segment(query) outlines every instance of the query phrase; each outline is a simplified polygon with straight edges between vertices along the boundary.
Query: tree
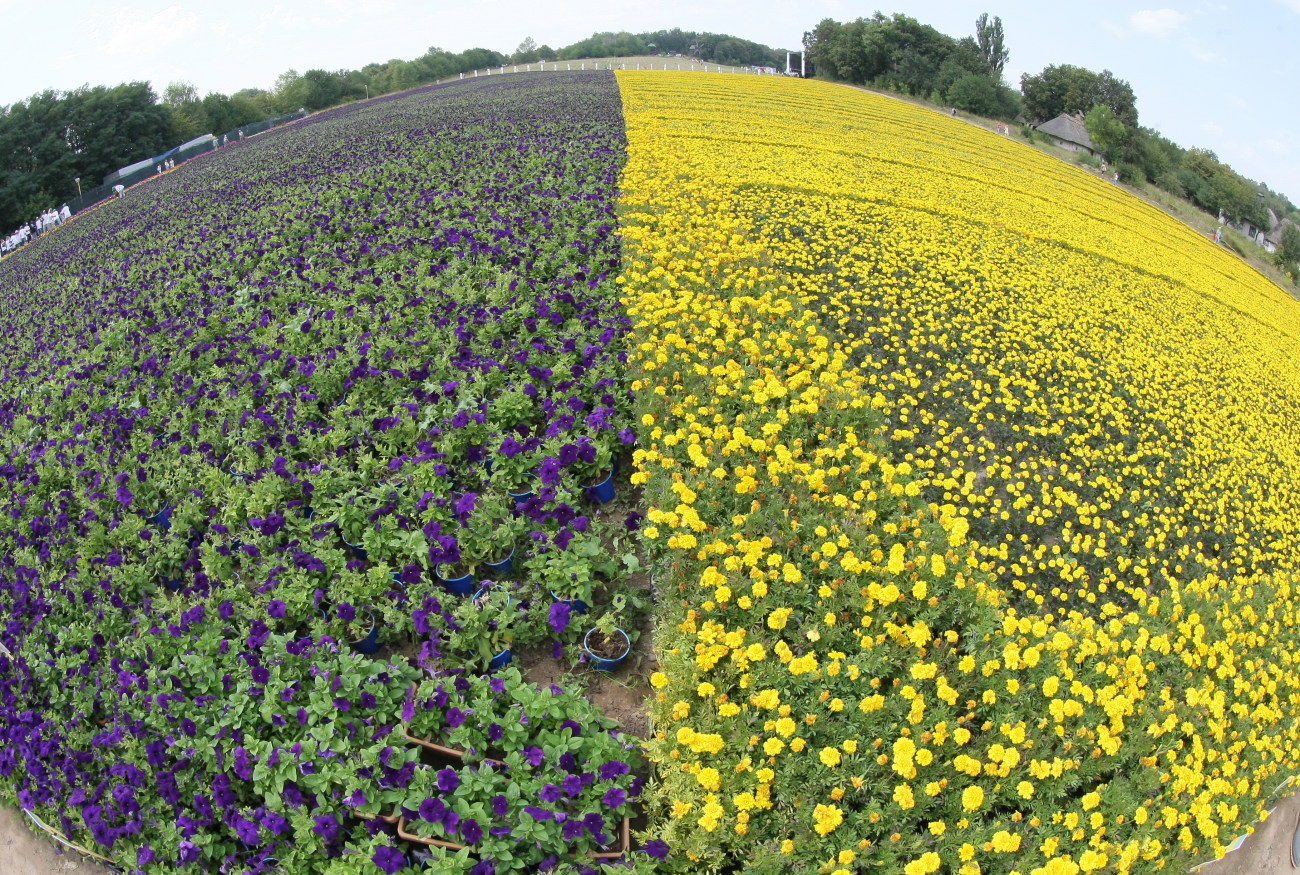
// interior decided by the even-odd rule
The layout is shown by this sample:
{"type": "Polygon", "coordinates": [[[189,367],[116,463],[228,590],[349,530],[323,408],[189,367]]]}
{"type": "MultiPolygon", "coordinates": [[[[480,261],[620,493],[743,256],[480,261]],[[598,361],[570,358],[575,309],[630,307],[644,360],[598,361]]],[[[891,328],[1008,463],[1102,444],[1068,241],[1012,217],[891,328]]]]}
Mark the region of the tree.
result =
{"type": "Polygon", "coordinates": [[[1128,138],[1128,130],[1123,123],[1116,119],[1109,106],[1101,103],[1090,109],[1085,118],[1085,124],[1090,138],[1108,160],[1113,162],[1121,159],[1120,151],[1128,138]]]}
{"type": "Polygon", "coordinates": [[[1098,74],[1086,69],[1069,65],[1048,65],[1038,76],[1022,75],[1021,87],[1026,115],[1037,121],[1047,121],[1063,113],[1087,113],[1096,105],[1103,104],[1108,106],[1115,117],[1128,128],[1136,127],[1138,119],[1134,93],[1128,83],[1118,79],[1108,70],[1098,74]]]}
{"type": "Polygon", "coordinates": [[[1294,264],[1300,264],[1300,225],[1293,222],[1287,224],[1283,231],[1280,243],[1279,254],[1282,260],[1294,264]]]}
{"type": "Polygon", "coordinates": [[[1005,46],[1004,30],[1000,17],[995,16],[990,23],[988,13],[982,13],[976,21],[976,40],[985,71],[1000,79],[1004,67],[1009,58],[1009,52],[1005,46]]]}
{"type": "Polygon", "coordinates": [[[954,82],[946,92],[947,102],[964,111],[983,116],[996,116],[1000,114],[1001,105],[996,85],[985,75],[967,72],[954,82]]]}
{"type": "Polygon", "coordinates": [[[522,41],[511,56],[512,63],[531,63],[539,60],[540,58],[537,45],[530,35],[522,41]]]}

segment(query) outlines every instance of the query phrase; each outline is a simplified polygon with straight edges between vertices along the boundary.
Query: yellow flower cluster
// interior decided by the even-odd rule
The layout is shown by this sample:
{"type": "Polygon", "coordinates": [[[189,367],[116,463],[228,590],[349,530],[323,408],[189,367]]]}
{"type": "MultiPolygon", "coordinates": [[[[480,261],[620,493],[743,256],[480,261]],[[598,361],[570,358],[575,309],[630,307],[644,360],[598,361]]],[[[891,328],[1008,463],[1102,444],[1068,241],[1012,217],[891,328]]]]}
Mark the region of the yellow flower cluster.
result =
{"type": "Polygon", "coordinates": [[[1296,562],[1300,554],[1300,308],[1281,291],[1185,228],[1092,177],[998,136],[900,102],[822,83],[768,78],[619,73],[630,147],[623,174],[624,300],[634,324],[631,358],[640,426],[633,481],[646,489],[648,539],[665,599],[654,719],[669,843],[712,865],[780,851],[821,872],[868,859],[883,871],[989,873],[1148,872],[1214,854],[1258,816],[1275,784],[1299,765],[1296,562]]]}

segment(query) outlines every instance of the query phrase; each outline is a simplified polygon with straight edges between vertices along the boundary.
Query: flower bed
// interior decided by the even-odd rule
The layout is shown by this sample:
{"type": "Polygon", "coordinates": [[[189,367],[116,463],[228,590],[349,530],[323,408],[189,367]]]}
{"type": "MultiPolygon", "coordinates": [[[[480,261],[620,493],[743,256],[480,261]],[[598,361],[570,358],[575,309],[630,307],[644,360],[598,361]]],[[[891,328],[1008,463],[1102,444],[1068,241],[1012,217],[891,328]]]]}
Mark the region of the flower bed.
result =
{"type": "Polygon", "coordinates": [[[477,859],[491,861],[499,872],[552,867],[564,854],[591,855],[597,859],[621,857],[629,852],[628,819],[643,787],[639,745],[621,736],[613,723],[582,698],[554,686],[540,687],[524,682],[515,668],[496,677],[466,676],[426,679],[411,689],[402,710],[408,736],[425,747],[433,744],[452,759],[446,766],[423,766],[407,789],[399,835],[411,840],[454,851],[466,846],[477,859]]]}
{"type": "Polygon", "coordinates": [[[644,485],[656,581],[668,592],[658,638],[655,758],[664,780],[653,796],[670,842],[700,868],[771,872],[1046,873],[1172,869],[1216,854],[1261,813],[1274,786],[1300,766],[1294,673],[1300,457],[1285,425],[1298,416],[1296,302],[1175,223],[1087,175],[981,131],[899,102],[818,83],[621,73],[630,155],[624,174],[624,295],[638,341],[631,361],[641,433],[633,482],[644,485]]]}
{"type": "Polygon", "coordinates": [[[623,564],[568,549],[593,537],[604,546],[625,521],[598,513],[584,486],[632,443],[622,347],[626,324],[609,279],[619,262],[612,197],[624,146],[618,94],[609,74],[468,82],[333,111],[178,169],[0,265],[0,431],[4,436],[0,595],[8,620],[0,635],[0,793],[76,841],[140,869],[311,872],[404,867],[403,851],[375,817],[393,812],[419,771],[394,721],[416,671],[393,650],[420,651],[425,665],[457,663],[431,628],[455,610],[433,569],[459,563],[478,579],[513,546],[515,566],[532,575],[581,573],[613,592],[623,586],[623,564]],[[352,653],[375,629],[376,656],[352,653]],[[515,501],[522,480],[533,495],[515,501]]]}

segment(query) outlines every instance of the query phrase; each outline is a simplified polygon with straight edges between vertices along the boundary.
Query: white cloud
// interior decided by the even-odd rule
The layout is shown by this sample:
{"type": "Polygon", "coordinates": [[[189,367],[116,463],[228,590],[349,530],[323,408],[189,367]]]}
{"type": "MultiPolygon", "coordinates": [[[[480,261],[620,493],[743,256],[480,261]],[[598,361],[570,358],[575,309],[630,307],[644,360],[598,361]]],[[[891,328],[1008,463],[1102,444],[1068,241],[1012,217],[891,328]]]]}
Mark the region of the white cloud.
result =
{"type": "Polygon", "coordinates": [[[1300,0],[1278,0],[1282,5],[1290,9],[1300,15],[1300,0]]]}
{"type": "MultiPolygon", "coordinates": [[[[1187,17],[1175,10],[1166,8],[1155,10],[1142,10],[1135,13],[1130,17],[1130,24],[1136,32],[1158,37],[1166,36],[1178,27],[1181,22],[1187,17]]],[[[1288,0],[1288,2],[1300,3],[1300,0],[1288,0]]]]}
{"type": "Polygon", "coordinates": [[[152,15],[141,14],[130,9],[123,9],[115,17],[114,28],[103,46],[109,55],[128,56],[152,53],[159,49],[182,40],[198,29],[199,19],[196,13],[186,11],[179,6],[170,6],[152,15]]]}

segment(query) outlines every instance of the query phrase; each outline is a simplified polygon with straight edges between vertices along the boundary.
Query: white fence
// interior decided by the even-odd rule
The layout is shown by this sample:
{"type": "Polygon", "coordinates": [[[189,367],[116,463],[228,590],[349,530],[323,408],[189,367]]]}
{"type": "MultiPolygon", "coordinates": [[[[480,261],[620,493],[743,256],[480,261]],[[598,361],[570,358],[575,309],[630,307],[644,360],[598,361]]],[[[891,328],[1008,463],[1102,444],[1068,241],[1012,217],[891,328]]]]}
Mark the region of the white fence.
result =
{"type": "Polygon", "coordinates": [[[562,66],[564,71],[609,70],[687,70],[692,71],[765,75],[780,75],[775,68],[736,66],[700,63],[689,63],[684,65],[680,62],[650,63],[635,62],[631,65],[624,63],[588,61],[589,62],[542,62],[530,64],[503,65],[459,74],[460,79],[475,78],[481,75],[504,75],[508,72],[516,73],[537,72],[560,72],[562,66]]]}

